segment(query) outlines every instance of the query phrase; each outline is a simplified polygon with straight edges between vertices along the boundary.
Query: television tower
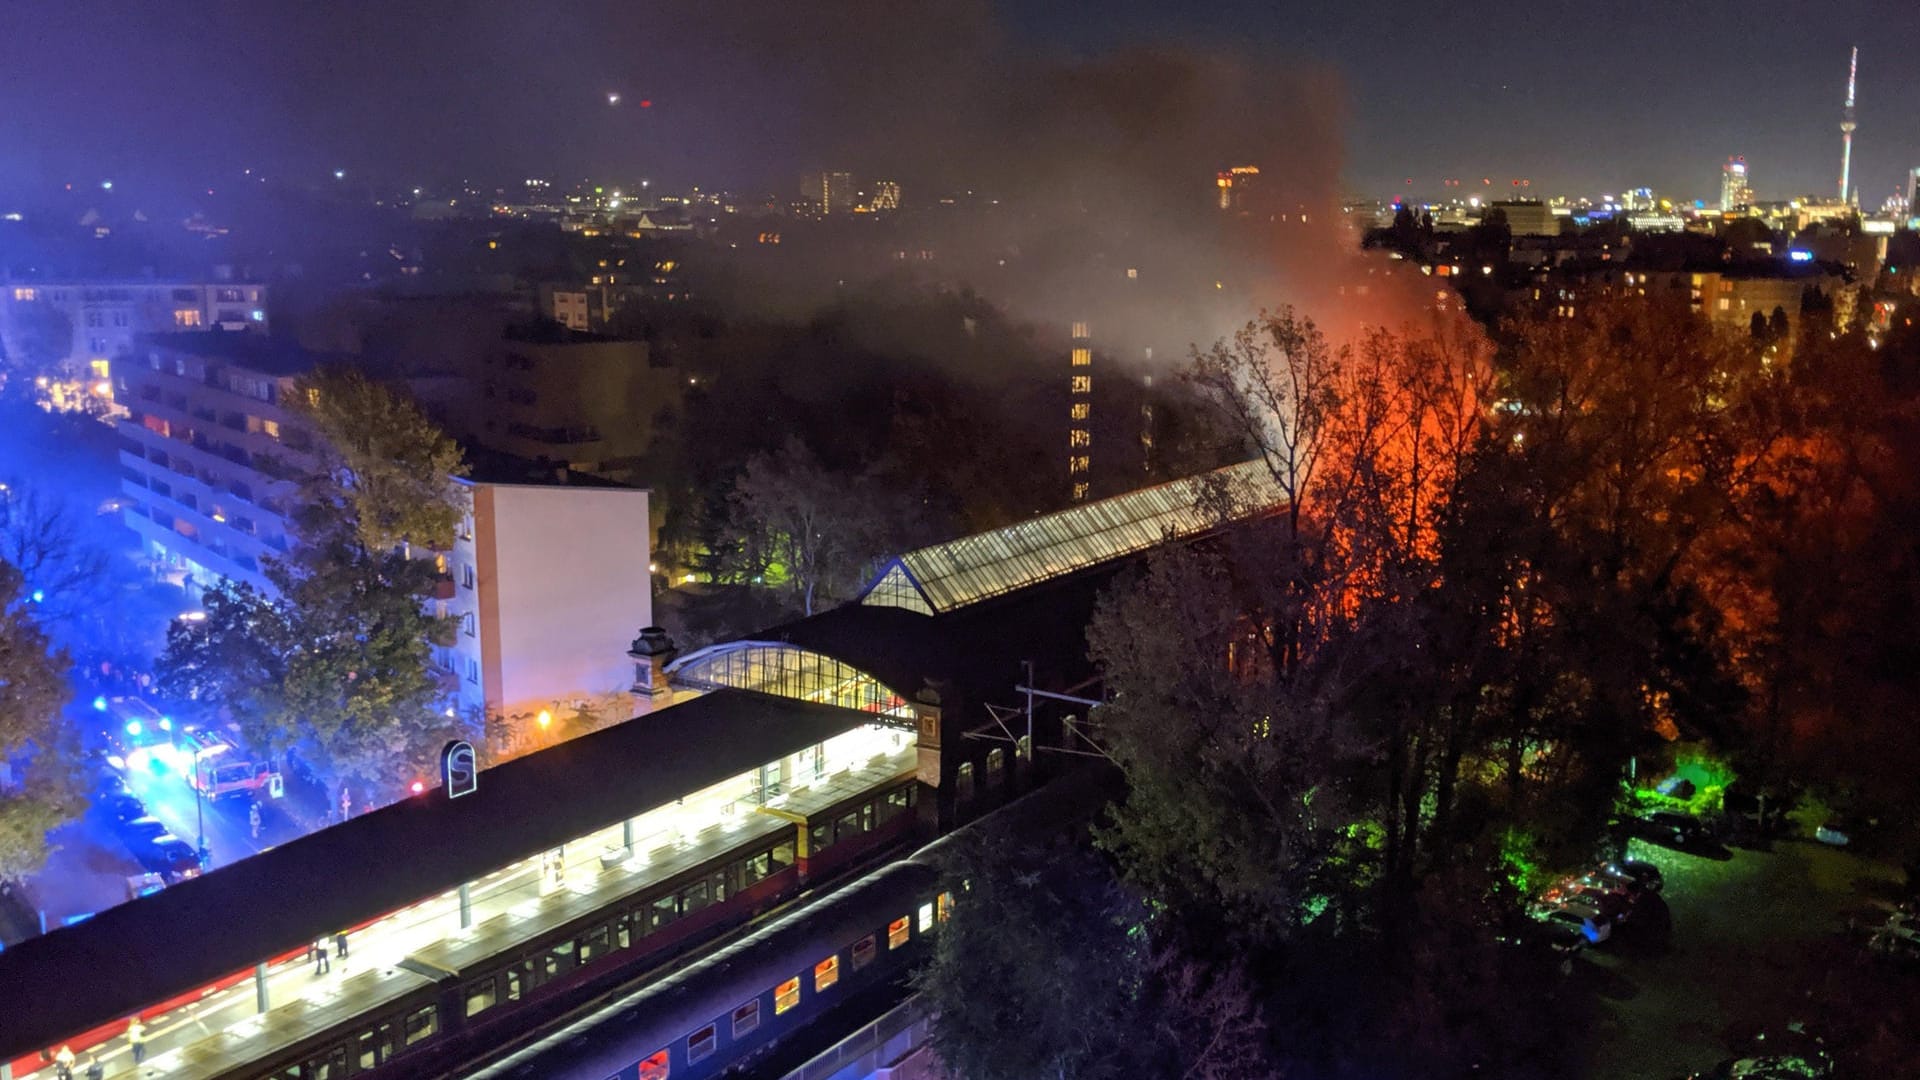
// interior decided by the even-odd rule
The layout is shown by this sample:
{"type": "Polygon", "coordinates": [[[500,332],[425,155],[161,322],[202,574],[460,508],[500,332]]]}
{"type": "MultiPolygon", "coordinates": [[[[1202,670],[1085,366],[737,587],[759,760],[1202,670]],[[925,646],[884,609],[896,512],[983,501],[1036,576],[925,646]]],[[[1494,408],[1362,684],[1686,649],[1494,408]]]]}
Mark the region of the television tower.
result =
{"type": "Polygon", "coordinates": [[[1839,198],[1844,203],[1849,200],[1851,143],[1856,124],[1855,119],[1855,84],[1858,50],[1856,46],[1851,51],[1845,108],[1840,128],[1843,134],[1843,154],[1842,171],[1839,182],[1839,198]]]}

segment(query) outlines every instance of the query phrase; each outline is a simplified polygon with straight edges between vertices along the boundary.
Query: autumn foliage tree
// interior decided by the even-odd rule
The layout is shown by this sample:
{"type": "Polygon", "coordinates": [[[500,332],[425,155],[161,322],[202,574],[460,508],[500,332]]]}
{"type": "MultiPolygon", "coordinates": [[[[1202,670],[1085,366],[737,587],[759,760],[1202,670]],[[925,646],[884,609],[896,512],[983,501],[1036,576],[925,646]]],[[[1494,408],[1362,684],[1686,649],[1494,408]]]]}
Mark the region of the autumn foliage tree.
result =
{"type": "Polygon", "coordinates": [[[0,883],[17,881],[40,869],[50,852],[46,835],[85,808],[74,767],[80,755],[60,716],[71,692],[66,680],[66,657],[54,650],[35,618],[18,569],[0,559],[0,883]]]}
{"type": "Polygon", "coordinates": [[[465,472],[459,448],[402,395],[353,371],[323,371],[300,384],[296,406],[321,436],[308,451],[290,521],[298,541],[292,552],[264,567],[276,594],[268,596],[241,583],[225,582],[206,593],[206,619],[171,628],[162,687],[177,696],[224,709],[258,744],[275,750],[296,749],[343,779],[352,777],[382,792],[430,772],[433,756],[446,738],[461,733],[459,721],[443,714],[430,643],[445,627],[423,603],[439,573],[425,553],[450,547],[466,504],[450,478],[465,472]]]}

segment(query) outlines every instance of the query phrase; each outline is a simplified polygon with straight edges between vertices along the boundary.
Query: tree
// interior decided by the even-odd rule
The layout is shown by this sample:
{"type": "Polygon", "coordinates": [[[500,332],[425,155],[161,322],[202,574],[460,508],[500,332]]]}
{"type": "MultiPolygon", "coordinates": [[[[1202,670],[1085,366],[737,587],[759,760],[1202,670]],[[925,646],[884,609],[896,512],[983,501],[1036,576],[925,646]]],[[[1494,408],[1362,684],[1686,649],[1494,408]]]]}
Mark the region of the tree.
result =
{"type": "Polygon", "coordinates": [[[269,560],[264,571],[278,594],[271,597],[229,582],[207,593],[205,620],[176,625],[170,633],[162,685],[188,698],[226,710],[259,745],[277,750],[298,748],[342,777],[358,778],[378,790],[393,790],[427,774],[443,740],[461,732],[462,721],[444,713],[430,645],[446,624],[428,612],[424,600],[439,572],[413,548],[450,546],[465,505],[450,477],[463,471],[458,448],[402,397],[352,371],[316,375],[305,407],[327,437],[310,451],[318,466],[304,477],[292,522],[298,543],[286,559],[269,560]]]}
{"type": "Polygon", "coordinates": [[[1169,941],[1154,941],[1154,919],[1145,903],[1115,882],[1110,869],[1084,851],[1042,847],[1005,833],[962,838],[943,860],[942,872],[956,885],[951,917],[937,938],[933,960],[915,976],[915,985],[934,1011],[933,1044],[945,1070],[960,1080],[1028,1080],[1035,1077],[1111,1080],[1147,1075],[1206,1080],[1250,1080],[1275,1076],[1265,1045],[1265,1025],[1241,967],[1208,965],[1169,941]]]}
{"type": "Polygon", "coordinates": [[[886,554],[911,517],[887,513],[891,501],[871,479],[836,476],[827,471],[799,439],[790,438],[778,453],[754,455],[736,482],[731,500],[730,567],[736,575],[749,579],[769,578],[787,583],[800,596],[804,613],[812,615],[821,601],[847,597],[865,581],[877,557],[886,554]]]}
{"type": "Polygon", "coordinates": [[[67,658],[52,648],[32,615],[17,568],[0,559],[0,883],[18,880],[41,868],[50,852],[46,834],[77,815],[84,805],[74,768],[81,755],[59,717],[71,694],[65,678],[67,658]]]}
{"type": "Polygon", "coordinates": [[[99,612],[106,600],[110,566],[106,554],[86,540],[69,506],[45,494],[41,489],[14,478],[0,484],[0,557],[14,566],[22,578],[22,588],[36,606],[36,618],[44,627],[65,624],[99,612]]]}
{"type": "Polygon", "coordinates": [[[449,548],[465,507],[449,493],[449,479],[467,474],[461,448],[408,399],[353,368],[323,368],[299,382],[289,404],[314,426],[320,441],[313,448],[320,465],[308,479],[307,486],[343,494],[352,507],[354,527],[361,545],[369,551],[383,551],[405,544],[436,551],[449,548]]]}

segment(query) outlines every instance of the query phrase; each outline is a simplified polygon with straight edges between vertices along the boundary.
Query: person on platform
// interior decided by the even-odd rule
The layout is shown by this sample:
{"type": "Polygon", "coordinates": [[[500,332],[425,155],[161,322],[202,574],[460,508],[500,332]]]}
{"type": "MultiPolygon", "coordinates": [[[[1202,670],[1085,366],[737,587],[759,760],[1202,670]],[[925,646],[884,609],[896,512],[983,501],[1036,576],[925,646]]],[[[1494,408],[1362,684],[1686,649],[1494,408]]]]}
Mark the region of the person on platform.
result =
{"type": "Polygon", "coordinates": [[[130,1019],[127,1034],[134,1064],[138,1066],[143,1060],[145,1055],[145,1028],[137,1016],[130,1019]]]}
{"type": "Polygon", "coordinates": [[[348,936],[345,931],[335,933],[333,940],[336,958],[345,959],[349,956],[348,936]]]}
{"type": "Polygon", "coordinates": [[[313,947],[313,953],[315,961],[314,976],[323,976],[330,973],[330,962],[328,944],[325,938],[315,940],[313,947]]]}
{"type": "Polygon", "coordinates": [[[75,1055],[70,1046],[63,1044],[55,1056],[55,1074],[58,1080],[73,1080],[73,1066],[76,1060],[75,1055]]]}
{"type": "Polygon", "coordinates": [[[104,1080],[105,1072],[104,1065],[100,1060],[97,1052],[90,1052],[87,1068],[85,1072],[85,1080],[104,1080]]]}

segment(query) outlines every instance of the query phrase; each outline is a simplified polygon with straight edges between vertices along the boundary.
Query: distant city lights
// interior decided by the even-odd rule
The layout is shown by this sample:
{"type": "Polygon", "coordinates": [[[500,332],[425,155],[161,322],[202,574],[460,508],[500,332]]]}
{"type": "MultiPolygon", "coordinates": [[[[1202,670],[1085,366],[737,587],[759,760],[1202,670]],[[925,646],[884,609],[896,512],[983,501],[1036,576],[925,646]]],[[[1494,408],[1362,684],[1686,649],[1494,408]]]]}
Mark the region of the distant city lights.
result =
{"type": "Polygon", "coordinates": [[[346,175],[346,171],[343,169],[335,169],[332,174],[335,180],[343,180],[346,175]]]}
{"type": "Polygon", "coordinates": [[[606,99],[609,106],[617,106],[621,100],[621,95],[616,92],[607,92],[606,99]]]}
{"type": "Polygon", "coordinates": [[[1796,262],[1803,263],[1812,261],[1814,257],[1812,253],[1808,251],[1795,249],[1788,252],[1788,256],[1791,261],[1796,262]]]}

